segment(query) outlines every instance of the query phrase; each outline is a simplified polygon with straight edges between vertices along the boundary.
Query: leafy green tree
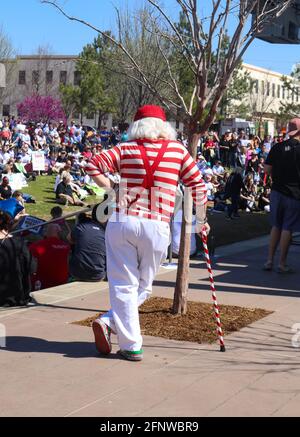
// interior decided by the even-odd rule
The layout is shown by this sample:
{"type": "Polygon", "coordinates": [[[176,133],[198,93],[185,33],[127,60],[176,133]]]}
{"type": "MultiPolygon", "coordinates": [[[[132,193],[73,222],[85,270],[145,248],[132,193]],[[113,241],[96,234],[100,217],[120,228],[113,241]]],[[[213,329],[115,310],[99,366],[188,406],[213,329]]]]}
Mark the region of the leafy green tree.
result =
{"type": "Polygon", "coordinates": [[[65,110],[69,115],[75,111],[81,113],[81,121],[83,116],[93,113],[98,113],[98,128],[101,128],[103,117],[107,114],[115,111],[115,105],[114,96],[110,89],[108,79],[104,71],[99,55],[99,37],[93,44],[89,44],[83,48],[76,65],[77,77],[77,85],[62,85],[60,90],[65,110]]]}

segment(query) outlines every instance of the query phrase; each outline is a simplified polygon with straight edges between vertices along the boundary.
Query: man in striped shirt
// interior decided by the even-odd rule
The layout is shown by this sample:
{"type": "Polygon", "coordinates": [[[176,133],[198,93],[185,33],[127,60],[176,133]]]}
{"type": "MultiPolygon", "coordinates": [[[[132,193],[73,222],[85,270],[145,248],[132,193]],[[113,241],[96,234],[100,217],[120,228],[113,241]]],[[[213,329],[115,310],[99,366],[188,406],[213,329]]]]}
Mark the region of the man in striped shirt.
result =
{"type": "Polygon", "coordinates": [[[166,115],[160,107],[148,105],[139,109],[128,132],[129,141],[121,144],[93,158],[85,169],[100,187],[108,187],[110,183],[105,175],[107,173],[119,173],[121,177],[119,196],[116,210],[110,219],[106,230],[107,270],[110,289],[111,311],[94,322],[93,327],[97,350],[103,354],[109,354],[112,349],[110,337],[112,332],[117,334],[120,348],[119,354],[126,359],[133,361],[141,361],[143,357],[141,334],[138,309],[151,295],[153,282],[170,242],[170,232],[169,223],[174,211],[176,190],[180,180],[185,186],[187,191],[191,191],[196,208],[198,232],[210,230],[206,217],[206,188],[196,164],[184,146],[176,140],[176,132],[166,120],[166,115]]]}

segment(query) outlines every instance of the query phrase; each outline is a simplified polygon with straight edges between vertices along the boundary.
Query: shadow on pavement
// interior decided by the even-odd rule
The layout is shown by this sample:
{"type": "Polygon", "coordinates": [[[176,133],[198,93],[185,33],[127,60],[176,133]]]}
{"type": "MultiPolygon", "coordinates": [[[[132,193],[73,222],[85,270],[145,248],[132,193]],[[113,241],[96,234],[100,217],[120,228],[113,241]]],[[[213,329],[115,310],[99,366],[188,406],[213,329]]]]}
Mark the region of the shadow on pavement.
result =
{"type": "Polygon", "coordinates": [[[104,359],[120,359],[116,354],[111,354],[108,356],[100,356],[95,349],[94,342],[70,342],[48,341],[40,338],[15,336],[6,337],[6,348],[1,351],[6,351],[24,353],[37,353],[60,354],[68,358],[85,358],[98,357],[104,359]]]}

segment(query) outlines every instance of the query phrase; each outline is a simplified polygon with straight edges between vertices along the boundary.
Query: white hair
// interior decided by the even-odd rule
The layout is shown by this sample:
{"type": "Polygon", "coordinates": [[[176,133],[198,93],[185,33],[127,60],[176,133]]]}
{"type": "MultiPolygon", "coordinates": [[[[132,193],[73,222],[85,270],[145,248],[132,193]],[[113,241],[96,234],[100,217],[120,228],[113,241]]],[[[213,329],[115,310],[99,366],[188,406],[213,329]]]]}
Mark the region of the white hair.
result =
{"type": "Polygon", "coordinates": [[[154,140],[161,139],[172,140],[177,141],[177,134],[176,130],[172,127],[170,123],[164,121],[158,118],[149,117],[133,122],[130,126],[128,132],[128,140],[143,139],[149,139],[154,140]]]}

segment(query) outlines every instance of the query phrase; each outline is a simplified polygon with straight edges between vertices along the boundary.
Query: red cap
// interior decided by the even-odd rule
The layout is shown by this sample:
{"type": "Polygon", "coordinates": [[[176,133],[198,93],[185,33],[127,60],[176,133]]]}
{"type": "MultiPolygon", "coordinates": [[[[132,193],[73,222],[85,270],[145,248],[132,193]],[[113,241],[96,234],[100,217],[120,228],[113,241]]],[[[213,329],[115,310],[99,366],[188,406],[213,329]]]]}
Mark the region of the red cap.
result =
{"type": "Polygon", "coordinates": [[[164,111],[161,107],[153,105],[146,105],[142,107],[141,107],[136,114],[134,121],[136,121],[140,120],[144,118],[157,118],[163,120],[164,122],[168,119],[166,119],[166,115],[164,111]]]}

